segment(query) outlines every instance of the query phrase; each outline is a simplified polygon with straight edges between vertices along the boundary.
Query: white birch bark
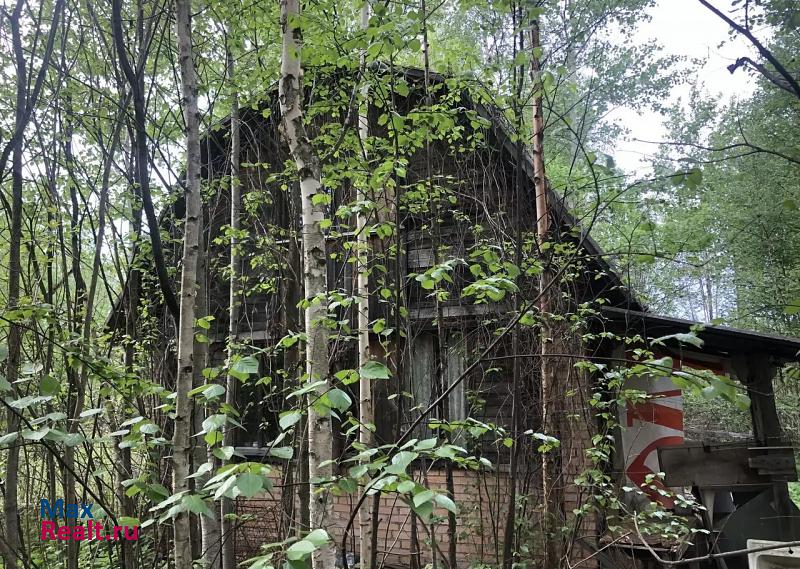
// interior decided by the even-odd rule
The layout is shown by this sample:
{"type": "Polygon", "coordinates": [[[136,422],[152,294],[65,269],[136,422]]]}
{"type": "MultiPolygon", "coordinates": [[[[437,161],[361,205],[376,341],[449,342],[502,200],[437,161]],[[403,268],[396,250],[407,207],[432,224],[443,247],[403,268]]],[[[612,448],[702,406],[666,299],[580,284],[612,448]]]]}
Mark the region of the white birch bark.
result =
{"type": "MultiPolygon", "coordinates": [[[[359,300],[357,325],[358,333],[359,366],[363,367],[371,359],[369,326],[370,322],[369,305],[369,275],[368,271],[370,246],[367,225],[367,212],[362,209],[357,216],[357,249],[359,256],[356,294],[359,300]]],[[[374,437],[371,427],[375,423],[371,379],[362,377],[359,381],[359,442],[370,448],[373,444],[374,437]]],[[[359,511],[360,565],[361,569],[372,569],[373,554],[372,547],[372,505],[370,499],[361,506],[359,511]]],[[[363,100],[359,114],[358,129],[365,162],[367,159],[366,143],[369,131],[368,112],[368,85],[365,81],[362,91],[363,100]]],[[[369,27],[370,7],[368,0],[363,3],[361,11],[361,28],[365,29],[369,27]]],[[[369,198],[369,178],[367,177],[361,198],[365,203],[369,198]]],[[[361,66],[363,71],[366,62],[364,50],[361,57],[361,66]]]]}
{"type": "MultiPolygon", "coordinates": [[[[178,370],[176,384],[176,404],[172,462],[173,476],[173,493],[189,492],[189,468],[191,452],[191,401],[188,395],[193,386],[194,364],[195,303],[197,292],[197,270],[201,223],[199,116],[197,97],[197,81],[192,57],[191,0],[176,0],[176,28],[186,131],[186,173],[185,192],[186,210],[180,298],[180,313],[178,331],[178,370]]],[[[189,511],[182,511],[174,519],[174,553],[175,569],[192,569],[191,527],[189,511]]]]}
{"type": "MultiPolygon", "coordinates": [[[[324,218],[324,207],[322,203],[313,203],[313,196],[322,192],[320,164],[306,133],[303,120],[302,68],[300,58],[302,39],[299,27],[299,0],[281,0],[282,53],[279,86],[279,99],[282,118],[281,130],[297,169],[300,183],[305,295],[309,305],[305,310],[306,348],[308,381],[326,381],[311,397],[316,397],[331,388],[329,375],[327,331],[321,324],[327,313],[327,260],[325,238],[320,224],[324,218]]],[[[308,452],[309,478],[311,482],[310,523],[312,529],[329,527],[333,519],[332,499],[326,484],[319,482],[332,478],[332,433],[329,413],[321,414],[309,405],[308,416],[308,452]]],[[[313,553],[312,562],[314,569],[332,569],[335,564],[335,548],[330,542],[313,553]]]]}

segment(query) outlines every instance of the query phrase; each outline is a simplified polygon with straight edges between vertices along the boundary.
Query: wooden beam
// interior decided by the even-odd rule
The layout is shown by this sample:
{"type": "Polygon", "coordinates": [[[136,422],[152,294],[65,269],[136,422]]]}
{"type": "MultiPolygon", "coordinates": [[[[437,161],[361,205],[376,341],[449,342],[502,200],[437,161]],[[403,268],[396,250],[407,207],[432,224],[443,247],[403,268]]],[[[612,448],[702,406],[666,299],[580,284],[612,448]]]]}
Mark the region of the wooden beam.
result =
{"type": "MultiPolygon", "coordinates": [[[[746,386],[751,402],[750,408],[755,439],[763,446],[778,444],[783,440],[784,435],[777,412],[773,386],[773,380],[776,368],[764,353],[751,353],[734,356],[732,360],[732,367],[738,379],[746,386]]],[[[779,538],[787,541],[795,538],[800,530],[800,524],[796,518],[796,509],[789,495],[787,480],[792,479],[788,476],[773,483],[773,494],[774,506],[780,518],[781,534],[779,538]]]]}

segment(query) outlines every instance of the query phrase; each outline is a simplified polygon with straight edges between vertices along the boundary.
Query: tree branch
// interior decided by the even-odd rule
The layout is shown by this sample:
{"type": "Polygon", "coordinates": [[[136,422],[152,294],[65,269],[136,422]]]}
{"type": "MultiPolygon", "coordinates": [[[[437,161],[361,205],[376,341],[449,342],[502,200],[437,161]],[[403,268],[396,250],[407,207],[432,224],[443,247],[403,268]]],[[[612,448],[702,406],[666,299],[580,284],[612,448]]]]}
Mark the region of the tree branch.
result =
{"type": "MultiPolygon", "coordinates": [[[[749,29],[737,23],[713,5],[707,0],[697,0],[703,5],[728,24],[733,29],[738,33],[746,37],[757,49],[762,56],[774,66],[777,71],[786,81],[791,88],[786,90],[792,93],[800,99],[800,84],[765,46],[751,33],[749,29]]],[[[779,87],[784,88],[770,77],[771,74],[764,76],[779,87]]],[[[734,65],[732,70],[728,67],[731,72],[735,71],[738,66],[734,65]]],[[[759,69],[763,74],[764,72],[759,69]]]]}

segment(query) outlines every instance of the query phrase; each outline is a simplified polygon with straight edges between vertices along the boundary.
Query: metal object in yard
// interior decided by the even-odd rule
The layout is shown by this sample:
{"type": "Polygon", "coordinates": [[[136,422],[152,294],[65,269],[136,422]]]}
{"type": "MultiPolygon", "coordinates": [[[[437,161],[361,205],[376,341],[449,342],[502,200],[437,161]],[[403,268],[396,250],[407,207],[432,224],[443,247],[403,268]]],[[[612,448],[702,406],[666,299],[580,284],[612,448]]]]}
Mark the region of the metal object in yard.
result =
{"type": "MultiPolygon", "coordinates": [[[[800,568],[800,549],[796,548],[785,548],[751,553],[748,555],[749,569],[783,569],[800,568]]],[[[751,549],[780,544],[780,542],[752,539],[748,539],[747,544],[748,549],[751,549]]]]}

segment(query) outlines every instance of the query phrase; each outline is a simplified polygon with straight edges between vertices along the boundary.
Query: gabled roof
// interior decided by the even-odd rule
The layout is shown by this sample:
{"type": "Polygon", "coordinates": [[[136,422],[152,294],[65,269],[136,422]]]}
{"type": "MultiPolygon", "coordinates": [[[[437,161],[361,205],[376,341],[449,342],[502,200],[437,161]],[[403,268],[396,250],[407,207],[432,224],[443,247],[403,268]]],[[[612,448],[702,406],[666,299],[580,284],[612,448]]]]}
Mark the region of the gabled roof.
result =
{"type": "MultiPolygon", "coordinates": [[[[570,238],[580,245],[586,253],[590,270],[603,274],[604,290],[611,291],[615,298],[612,307],[604,307],[601,313],[612,321],[643,333],[651,338],[686,331],[700,323],[658,315],[648,311],[625,284],[601,247],[579,223],[559,196],[548,187],[552,217],[558,226],[569,228],[570,238]]],[[[707,350],[728,353],[743,349],[769,354],[785,361],[797,361],[800,350],[800,340],[787,337],[720,326],[706,326],[701,335],[707,350]]],[[[522,156],[522,169],[532,188],[534,177],[533,158],[528,148],[516,141],[513,128],[500,109],[476,100],[468,91],[462,94],[464,102],[490,123],[492,132],[511,163],[515,163],[518,156],[522,156]]],[[[395,67],[398,72],[415,81],[424,81],[424,70],[417,68],[395,67]]],[[[108,325],[113,328],[118,325],[120,302],[124,296],[124,290],[109,318],[108,325]]],[[[228,126],[230,118],[222,118],[206,136],[215,137],[218,131],[228,126]]],[[[428,79],[435,83],[443,83],[449,79],[447,75],[431,72],[428,79]]],[[[260,113],[246,109],[243,116],[259,117],[260,113]]],[[[277,86],[273,84],[266,93],[277,92],[277,86]]],[[[378,71],[388,71],[388,67],[384,67],[378,71]]],[[[204,153],[208,147],[203,144],[204,153]]]]}

